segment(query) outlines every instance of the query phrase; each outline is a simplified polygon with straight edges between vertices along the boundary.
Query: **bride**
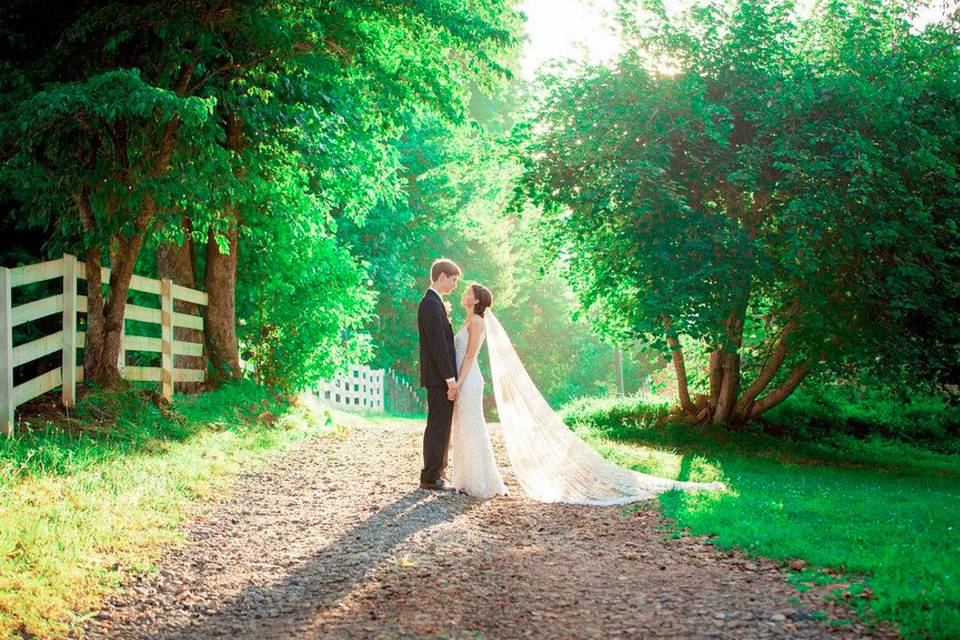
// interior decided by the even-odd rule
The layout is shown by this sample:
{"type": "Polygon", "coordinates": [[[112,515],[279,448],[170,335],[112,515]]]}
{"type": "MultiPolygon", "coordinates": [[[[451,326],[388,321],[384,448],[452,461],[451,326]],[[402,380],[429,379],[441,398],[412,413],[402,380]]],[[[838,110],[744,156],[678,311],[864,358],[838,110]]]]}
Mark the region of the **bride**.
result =
{"type": "Polygon", "coordinates": [[[483,413],[483,401],[484,381],[477,361],[477,357],[485,336],[484,314],[492,304],[492,294],[488,289],[474,282],[466,289],[460,300],[466,311],[466,321],[454,337],[454,342],[460,387],[454,407],[451,429],[450,458],[453,467],[450,480],[455,489],[475,497],[487,498],[507,493],[495,460],[483,413]]]}
{"type": "Polygon", "coordinates": [[[569,429],[541,395],[526,371],[501,325],[491,311],[492,293],[485,287],[476,283],[469,286],[460,299],[468,317],[454,338],[460,390],[454,406],[450,445],[451,481],[454,488],[475,497],[487,498],[507,493],[495,460],[483,412],[484,381],[477,362],[478,351],[486,339],[490,359],[492,384],[503,435],[511,465],[519,483],[529,497],[538,501],[594,505],[624,504],[648,498],[667,490],[720,490],[724,484],[675,481],[622,468],[604,458],[569,429]]]}

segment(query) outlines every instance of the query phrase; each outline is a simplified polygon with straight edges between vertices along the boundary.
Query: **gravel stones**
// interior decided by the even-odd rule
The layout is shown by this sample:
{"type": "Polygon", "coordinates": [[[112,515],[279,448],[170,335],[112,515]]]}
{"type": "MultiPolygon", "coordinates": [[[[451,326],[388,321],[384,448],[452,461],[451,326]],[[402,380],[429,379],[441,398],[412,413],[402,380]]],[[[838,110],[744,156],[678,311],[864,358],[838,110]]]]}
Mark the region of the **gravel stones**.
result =
{"type": "Polygon", "coordinates": [[[527,499],[512,477],[499,436],[493,441],[511,495],[486,501],[417,489],[423,425],[401,420],[386,427],[357,424],[344,436],[310,440],[267,465],[240,477],[229,495],[186,524],[187,543],[169,550],[152,573],[131,576],[122,593],[109,597],[75,637],[140,639],[257,638],[503,638],[583,639],[598,638],[895,638],[888,628],[855,623],[833,628],[817,618],[843,618],[851,614],[824,601],[814,592],[799,592],[790,585],[773,562],[718,551],[702,539],[665,537],[657,510],[541,504],[527,499]]]}

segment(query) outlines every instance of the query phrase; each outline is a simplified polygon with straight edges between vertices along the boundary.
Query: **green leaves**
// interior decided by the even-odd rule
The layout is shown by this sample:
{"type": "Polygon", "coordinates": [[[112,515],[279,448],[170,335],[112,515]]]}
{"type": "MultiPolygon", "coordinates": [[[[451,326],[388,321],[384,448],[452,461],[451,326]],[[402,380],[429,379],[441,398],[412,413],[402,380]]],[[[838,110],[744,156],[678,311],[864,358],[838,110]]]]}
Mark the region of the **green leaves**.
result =
{"type": "MultiPolygon", "coordinates": [[[[17,61],[2,82],[16,95],[2,95],[0,129],[5,154],[0,180],[33,222],[57,235],[52,245],[104,248],[103,256],[122,238],[146,239],[146,244],[212,237],[222,253],[229,249],[223,232],[234,211],[240,222],[237,306],[241,339],[256,358],[260,375],[278,385],[301,385],[368,354],[363,324],[369,320],[375,294],[364,285],[370,265],[357,258],[360,251],[337,236],[338,224],[362,225],[370,214],[402,200],[404,187],[396,141],[408,129],[411,112],[439,121],[440,126],[463,120],[471,89],[497,85],[515,54],[520,17],[508,0],[461,1],[379,0],[317,2],[302,0],[231,4],[178,0],[74,7],[40,1],[12,14],[11,33],[21,30],[17,61]],[[42,12],[51,21],[41,29],[34,22],[42,12]]],[[[430,176],[440,191],[452,191],[450,175],[430,176]]]]}
{"type": "Polygon", "coordinates": [[[741,0],[702,6],[670,18],[662,11],[643,24],[623,12],[624,30],[632,44],[614,67],[589,67],[572,77],[546,78],[547,93],[532,123],[524,150],[526,171],[519,182],[521,196],[543,207],[557,256],[569,257],[568,278],[584,304],[593,310],[596,330],[612,338],[659,341],[667,315],[678,332],[709,345],[726,344],[724,321],[739,314],[740,297],[748,291],[749,330],[765,338],[737,345],[746,371],[758,371],[783,327],[792,325],[791,355],[810,354],[836,368],[907,368],[916,372],[957,370],[960,333],[938,319],[959,305],[956,289],[934,284],[958,281],[959,255],[939,239],[953,237],[959,208],[955,184],[960,126],[960,90],[955,79],[959,50],[940,26],[912,33],[904,6],[869,0],[833,1],[827,11],[801,20],[787,2],[741,0]],[[666,65],[677,70],[667,75],[656,70],[666,65]]]}

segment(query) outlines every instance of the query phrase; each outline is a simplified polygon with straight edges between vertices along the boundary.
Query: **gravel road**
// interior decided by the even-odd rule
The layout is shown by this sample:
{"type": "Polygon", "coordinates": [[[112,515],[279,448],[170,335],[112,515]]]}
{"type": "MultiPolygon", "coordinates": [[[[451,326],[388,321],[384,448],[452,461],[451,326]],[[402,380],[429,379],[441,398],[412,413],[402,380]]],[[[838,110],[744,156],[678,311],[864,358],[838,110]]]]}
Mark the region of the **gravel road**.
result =
{"type": "Polygon", "coordinates": [[[532,638],[555,639],[624,638],[894,638],[889,630],[854,623],[835,629],[818,619],[818,609],[835,618],[848,616],[813,593],[801,593],[791,586],[773,562],[718,551],[701,539],[667,537],[653,501],[640,510],[541,504],[526,500],[511,474],[496,429],[493,438],[511,495],[487,501],[417,489],[422,425],[408,420],[371,425],[357,419],[345,435],[310,440],[267,465],[238,478],[229,494],[185,525],[187,541],[164,554],[156,571],[131,577],[123,592],[110,598],[81,631],[89,638],[159,639],[238,638],[532,638]]]}

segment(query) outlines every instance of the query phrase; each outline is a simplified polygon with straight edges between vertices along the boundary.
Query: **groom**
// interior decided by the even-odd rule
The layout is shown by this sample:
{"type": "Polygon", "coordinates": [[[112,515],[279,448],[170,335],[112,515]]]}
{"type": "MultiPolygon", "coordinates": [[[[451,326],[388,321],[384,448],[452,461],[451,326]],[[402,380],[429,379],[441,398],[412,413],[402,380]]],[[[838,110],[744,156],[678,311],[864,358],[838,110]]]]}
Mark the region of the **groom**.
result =
{"type": "Polygon", "coordinates": [[[424,295],[418,310],[418,319],[420,354],[421,386],[427,388],[428,402],[428,418],[423,440],[424,467],[420,476],[420,488],[434,490],[448,490],[443,474],[446,465],[454,403],[459,389],[456,377],[456,359],[453,333],[444,303],[443,298],[456,288],[461,272],[460,268],[451,260],[437,259],[431,267],[431,286],[424,295]]]}

